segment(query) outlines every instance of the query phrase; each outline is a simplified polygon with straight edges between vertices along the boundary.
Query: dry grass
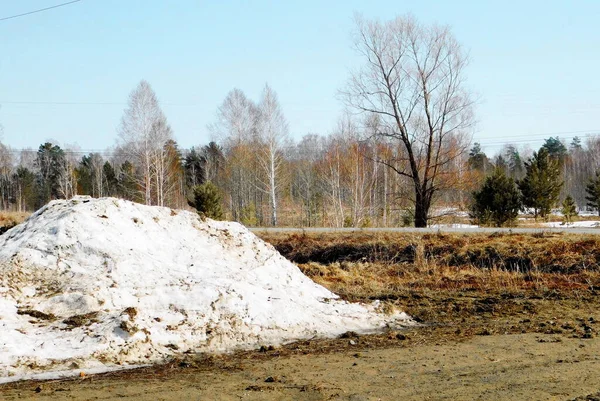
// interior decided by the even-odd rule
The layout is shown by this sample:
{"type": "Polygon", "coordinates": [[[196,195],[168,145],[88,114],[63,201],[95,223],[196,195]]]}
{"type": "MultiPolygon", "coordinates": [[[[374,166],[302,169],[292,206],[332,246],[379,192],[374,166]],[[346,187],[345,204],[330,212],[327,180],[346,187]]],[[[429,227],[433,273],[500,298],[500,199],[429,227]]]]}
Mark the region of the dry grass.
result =
{"type": "Polygon", "coordinates": [[[19,224],[29,217],[31,213],[27,212],[14,212],[2,211],[0,214],[0,234],[15,226],[15,225],[19,224]]]}
{"type": "Polygon", "coordinates": [[[335,233],[331,234],[262,234],[263,238],[271,243],[285,256],[298,264],[305,274],[349,300],[386,299],[396,299],[411,291],[471,291],[487,293],[533,291],[543,292],[560,291],[594,291],[600,289],[600,240],[594,236],[551,234],[470,234],[458,235],[436,234],[374,233],[335,233]]]}
{"type": "Polygon", "coordinates": [[[260,234],[263,238],[274,245],[283,255],[296,262],[306,275],[347,300],[367,302],[376,299],[405,311],[418,321],[425,322],[432,332],[419,330],[418,338],[435,342],[457,340],[474,335],[500,334],[532,332],[549,333],[563,333],[580,338],[588,338],[597,332],[589,333],[582,329],[583,322],[600,320],[596,313],[600,305],[600,237],[576,235],[546,234],[423,234],[354,232],[323,234],[260,234]],[[559,324],[557,318],[562,317],[563,322],[559,324]]]}

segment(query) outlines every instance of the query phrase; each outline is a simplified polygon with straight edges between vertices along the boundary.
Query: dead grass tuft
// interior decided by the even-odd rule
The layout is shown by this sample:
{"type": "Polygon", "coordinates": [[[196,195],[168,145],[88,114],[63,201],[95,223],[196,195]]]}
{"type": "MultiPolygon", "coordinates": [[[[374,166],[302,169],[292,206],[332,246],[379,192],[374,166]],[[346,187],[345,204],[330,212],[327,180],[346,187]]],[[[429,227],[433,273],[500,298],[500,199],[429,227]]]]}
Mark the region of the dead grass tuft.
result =
{"type": "Polygon", "coordinates": [[[2,211],[0,214],[0,235],[7,231],[11,228],[21,223],[29,217],[31,213],[25,212],[14,212],[2,211]]]}

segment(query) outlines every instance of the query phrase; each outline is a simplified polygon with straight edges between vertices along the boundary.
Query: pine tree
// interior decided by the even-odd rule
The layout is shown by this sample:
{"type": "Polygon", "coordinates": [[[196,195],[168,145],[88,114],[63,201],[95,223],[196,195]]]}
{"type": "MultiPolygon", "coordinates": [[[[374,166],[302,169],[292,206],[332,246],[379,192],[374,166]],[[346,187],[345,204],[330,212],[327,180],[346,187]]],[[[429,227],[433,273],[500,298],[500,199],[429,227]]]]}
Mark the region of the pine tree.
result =
{"type": "Polygon", "coordinates": [[[471,217],[475,219],[479,224],[486,225],[502,226],[515,222],[521,207],[521,200],[519,192],[513,179],[506,176],[505,171],[497,167],[493,174],[487,177],[481,189],[473,193],[474,202],[471,207],[471,217]]]}
{"type": "Polygon", "coordinates": [[[203,184],[196,186],[193,191],[194,195],[193,201],[189,202],[192,207],[196,208],[197,211],[207,217],[217,220],[223,219],[223,213],[221,205],[221,196],[220,192],[216,186],[210,182],[207,182],[203,184]]]}
{"type": "Polygon", "coordinates": [[[525,163],[526,175],[518,184],[522,194],[524,207],[534,208],[534,215],[536,219],[539,216],[545,219],[553,207],[557,204],[561,188],[563,184],[560,178],[561,173],[560,162],[558,159],[551,157],[547,148],[543,146],[538,152],[534,152],[532,157],[525,163]]]}
{"type": "Polygon", "coordinates": [[[551,137],[546,139],[544,145],[541,146],[546,149],[547,149],[550,157],[559,160],[560,164],[564,163],[568,153],[567,149],[564,144],[560,141],[559,137],[551,137]]]}
{"type": "Polygon", "coordinates": [[[118,177],[118,181],[117,190],[120,197],[134,201],[139,203],[144,202],[140,191],[138,183],[135,178],[135,168],[132,163],[127,160],[121,164],[119,173],[118,177]]]}
{"type": "Polygon", "coordinates": [[[487,167],[489,163],[489,161],[486,155],[481,148],[479,143],[475,142],[472,148],[469,153],[469,158],[467,162],[471,169],[481,171],[485,173],[487,167]]]}
{"type": "Polygon", "coordinates": [[[103,166],[103,173],[105,182],[106,190],[106,194],[109,196],[116,196],[118,189],[118,178],[114,168],[110,162],[106,161],[103,166]]]}
{"type": "Polygon", "coordinates": [[[578,150],[582,149],[581,140],[578,136],[574,136],[569,146],[569,148],[572,152],[574,150],[578,150]]]}
{"type": "Polygon", "coordinates": [[[189,188],[194,188],[199,185],[203,184],[206,180],[206,158],[199,152],[193,147],[189,151],[184,160],[184,167],[186,182],[189,188]]]}
{"type": "Polygon", "coordinates": [[[519,153],[518,149],[513,145],[507,145],[505,150],[504,157],[507,161],[508,174],[514,179],[518,179],[522,177],[524,167],[523,166],[523,162],[519,153]]]}
{"type": "Polygon", "coordinates": [[[600,217],[600,170],[597,170],[595,174],[595,178],[590,178],[590,179],[586,187],[586,191],[587,195],[586,198],[587,202],[587,206],[588,206],[598,211],[600,217]]]}
{"type": "Polygon", "coordinates": [[[561,211],[564,217],[564,221],[567,225],[568,224],[572,223],[572,219],[573,217],[578,215],[577,208],[575,203],[574,200],[571,195],[568,195],[564,200],[562,203],[562,207],[561,211]]]}
{"type": "Polygon", "coordinates": [[[39,208],[51,200],[59,197],[59,191],[58,184],[60,172],[60,167],[63,162],[65,157],[64,152],[60,147],[49,142],[41,144],[37,152],[35,164],[37,171],[38,198],[36,208],[39,208]]]}

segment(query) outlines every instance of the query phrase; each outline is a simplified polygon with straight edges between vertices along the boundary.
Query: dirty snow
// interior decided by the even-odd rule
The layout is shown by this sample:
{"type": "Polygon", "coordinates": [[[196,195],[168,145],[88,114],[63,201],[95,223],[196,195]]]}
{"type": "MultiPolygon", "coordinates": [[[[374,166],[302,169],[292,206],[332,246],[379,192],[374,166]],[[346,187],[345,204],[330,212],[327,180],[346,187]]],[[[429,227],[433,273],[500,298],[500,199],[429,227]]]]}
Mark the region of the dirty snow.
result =
{"type": "Polygon", "coordinates": [[[339,300],[337,296],[309,279],[274,249],[237,223],[202,220],[194,213],[141,205],[111,198],[97,199],[78,197],[71,200],[54,201],[0,237],[0,382],[32,377],[55,377],[61,375],[103,371],[159,362],[185,352],[225,352],[237,349],[279,344],[305,338],[335,336],[347,331],[367,332],[411,324],[410,318],[402,312],[383,313],[379,304],[352,304],[339,300]]]}

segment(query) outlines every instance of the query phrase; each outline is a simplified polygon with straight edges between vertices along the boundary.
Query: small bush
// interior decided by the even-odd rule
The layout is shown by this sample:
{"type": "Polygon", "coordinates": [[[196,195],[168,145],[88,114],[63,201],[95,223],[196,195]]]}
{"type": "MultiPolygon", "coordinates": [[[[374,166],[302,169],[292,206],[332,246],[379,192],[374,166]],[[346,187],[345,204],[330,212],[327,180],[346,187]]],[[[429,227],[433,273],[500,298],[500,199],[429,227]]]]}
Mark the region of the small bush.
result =
{"type": "Polygon", "coordinates": [[[564,223],[568,224],[572,223],[573,217],[578,215],[577,208],[573,198],[569,194],[562,203],[562,207],[561,211],[564,217],[564,223]]]}
{"type": "Polygon", "coordinates": [[[409,227],[413,226],[414,222],[414,214],[412,210],[408,209],[402,213],[402,214],[401,218],[403,227],[409,227]]]}
{"type": "Polygon", "coordinates": [[[221,195],[219,190],[215,185],[210,182],[203,183],[205,184],[194,187],[193,192],[194,199],[188,203],[193,207],[201,214],[211,219],[219,220],[223,218],[223,213],[221,203],[221,195]]]}
{"type": "Polygon", "coordinates": [[[251,203],[251,204],[242,208],[241,212],[240,221],[243,225],[251,227],[253,226],[257,226],[258,224],[258,220],[256,210],[254,203],[251,203]]]}
{"type": "Polygon", "coordinates": [[[479,225],[493,225],[499,227],[515,223],[519,211],[522,205],[519,191],[513,179],[506,176],[503,170],[497,169],[492,175],[487,177],[481,189],[473,193],[474,200],[471,209],[471,216],[479,225]]]}

